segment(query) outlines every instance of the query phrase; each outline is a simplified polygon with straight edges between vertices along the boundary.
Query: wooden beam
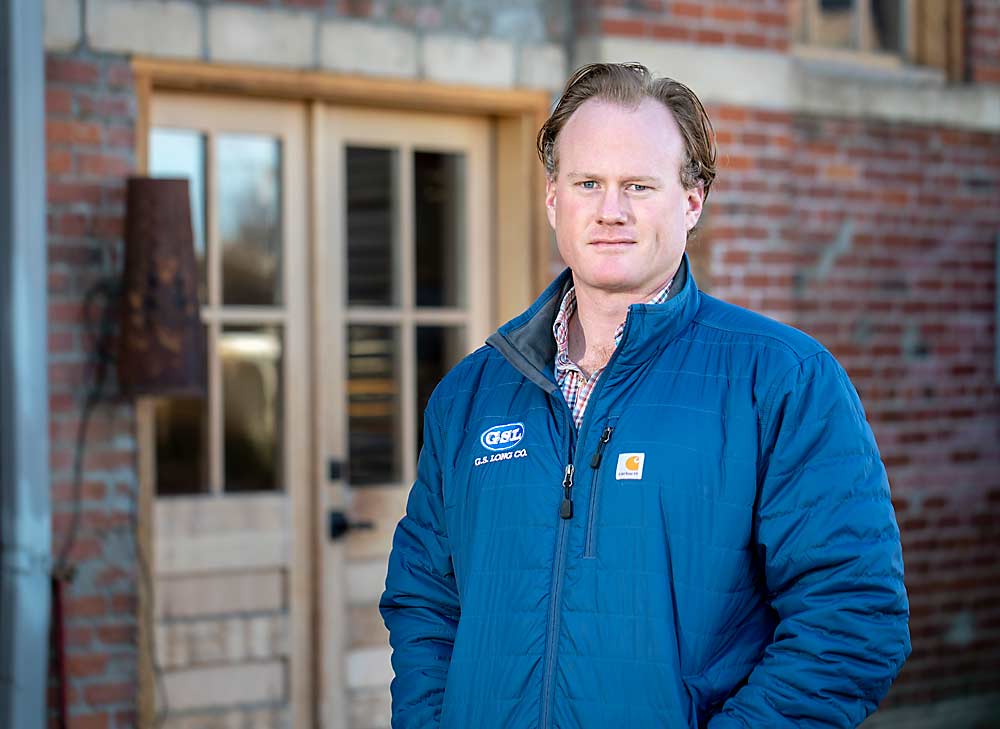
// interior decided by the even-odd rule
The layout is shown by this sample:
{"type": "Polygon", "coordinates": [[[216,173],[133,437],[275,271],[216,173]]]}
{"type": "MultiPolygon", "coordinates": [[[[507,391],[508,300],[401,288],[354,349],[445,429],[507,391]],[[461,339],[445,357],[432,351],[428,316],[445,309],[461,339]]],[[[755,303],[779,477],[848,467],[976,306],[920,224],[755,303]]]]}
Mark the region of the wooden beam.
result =
{"type": "Polygon", "coordinates": [[[148,77],[154,90],[165,89],[215,93],[228,92],[249,96],[292,99],[315,99],[359,106],[399,109],[412,109],[496,115],[516,115],[547,107],[549,99],[547,92],[521,89],[493,89],[475,86],[451,85],[421,81],[373,78],[316,71],[301,71],[135,57],[133,61],[133,70],[137,77],[148,77]]]}

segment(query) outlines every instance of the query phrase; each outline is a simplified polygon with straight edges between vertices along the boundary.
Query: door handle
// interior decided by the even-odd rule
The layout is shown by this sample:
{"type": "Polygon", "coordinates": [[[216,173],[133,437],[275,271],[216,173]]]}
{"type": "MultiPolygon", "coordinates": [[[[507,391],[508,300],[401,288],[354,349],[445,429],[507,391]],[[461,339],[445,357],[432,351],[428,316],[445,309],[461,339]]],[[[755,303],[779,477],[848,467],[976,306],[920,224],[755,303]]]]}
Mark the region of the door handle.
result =
{"type": "Polygon", "coordinates": [[[345,513],[341,511],[330,511],[328,514],[327,527],[328,525],[328,536],[331,541],[340,539],[349,531],[353,529],[362,529],[369,530],[374,529],[374,523],[371,521],[350,521],[345,513]]]}

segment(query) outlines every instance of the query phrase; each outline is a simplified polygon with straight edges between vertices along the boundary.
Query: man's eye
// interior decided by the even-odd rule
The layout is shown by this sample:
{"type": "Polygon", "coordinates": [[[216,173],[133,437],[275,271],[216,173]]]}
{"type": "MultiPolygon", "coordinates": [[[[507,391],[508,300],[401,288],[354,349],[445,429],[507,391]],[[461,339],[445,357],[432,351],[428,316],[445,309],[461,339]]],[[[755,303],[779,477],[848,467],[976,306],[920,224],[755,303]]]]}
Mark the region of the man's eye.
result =
{"type": "Polygon", "coordinates": [[[629,186],[635,191],[638,192],[642,192],[646,191],[650,189],[649,187],[638,183],[634,183],[629,186]]]}
{"type": "Polygon", "coordinates": [[[596,181],[591,180],[587,180],[580,183],[581,187],[588,190],[596,189],[597,184],[596,181]]]}

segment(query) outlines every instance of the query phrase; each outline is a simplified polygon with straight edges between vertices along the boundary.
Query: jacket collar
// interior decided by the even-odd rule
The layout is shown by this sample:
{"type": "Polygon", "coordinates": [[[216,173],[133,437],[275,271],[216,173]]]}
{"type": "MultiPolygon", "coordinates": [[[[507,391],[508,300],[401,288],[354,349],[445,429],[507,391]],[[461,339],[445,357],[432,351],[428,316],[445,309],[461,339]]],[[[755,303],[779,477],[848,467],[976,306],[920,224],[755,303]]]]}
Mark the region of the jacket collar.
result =
{"type": "MultiPolygon", "coordinates": [[[[556,346],[552,333],[552,325],[564,295],[573,284],[572,272],[567,268],[554,280],[527,310],[502,326],[487,339],[487,344],[495,348],[520,372],[548,392],[553,392],[557,387],[554,374],[554,362],[556,346]]],[[[616,354],[616,367],[623,366],[627,368],[639,365],[653,357],[677,335],[694,317],[700,305],[700,296],[685,252],[667,301],[661,304],[634,304],[629,306],[624,333],[616,354]]]]}

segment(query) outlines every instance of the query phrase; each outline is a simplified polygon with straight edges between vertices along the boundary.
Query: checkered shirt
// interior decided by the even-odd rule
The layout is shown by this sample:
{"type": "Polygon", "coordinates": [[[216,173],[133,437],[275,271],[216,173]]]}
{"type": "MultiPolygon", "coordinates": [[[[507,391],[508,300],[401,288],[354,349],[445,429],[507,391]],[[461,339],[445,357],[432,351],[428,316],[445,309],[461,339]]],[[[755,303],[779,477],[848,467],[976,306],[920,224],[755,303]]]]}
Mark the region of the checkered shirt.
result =
{"type": "MultiPolygon", "coordinates": [[[[578,366],[569,358],[568,346],[569,323],[577,308],[575,287],[571,287],[563,298],[552,329],[557,348],[555,363],[556,380],[572,413],[575,424],[578,430],[582,423],[589,398],[605,368],[596,369],[588,378],[578,366]]],[[[673,278],[645,304],[659,304],[667,301],[673,278]]],[[[616,348],[619,344],[625,327],[625,319],[616,330],[614,341],[616,348]]]]}

